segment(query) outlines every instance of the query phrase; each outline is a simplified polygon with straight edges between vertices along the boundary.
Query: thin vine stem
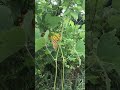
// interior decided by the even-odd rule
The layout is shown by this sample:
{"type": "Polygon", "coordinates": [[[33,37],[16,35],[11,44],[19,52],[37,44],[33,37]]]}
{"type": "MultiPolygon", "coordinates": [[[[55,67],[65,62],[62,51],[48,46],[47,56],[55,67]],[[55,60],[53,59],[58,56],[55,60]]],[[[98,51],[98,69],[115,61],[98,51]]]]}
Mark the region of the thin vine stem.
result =
{"type": "Polygon", "coordinates": [[[32,59],[34,60],[34,58],[28,48],[27,42],[25,45],[27,51],[32,59]]]}
{"type": "MultiPolygon", "coordinates": [[[[65,72],[64,67],[64,61],[65,61],[63,53],[61,46],[62,45],[59,45],[61,52],[63,61],[62,59],[63,66],[62,64],[62,90],[64,90],[64,70],[65,72]]],[[[61,34],[61,42],[62,40],[63,34],[64,26],[62,23],[61,34]]]]}
{"type": "Polygon", "coordinates": [[[54,90],[56,90],[56,85],[57,77],[57,73],[58,73],[57,69],[58,65],[57,67],[58,63],[57,60],[59,51],[59,47],[57,51],[56,58],[53,60],[55,60],[55,64],[56,68],[55,75],[54,86],[54,90]]]}
{"type": "Polygon", "coordinates": [[[63,53],[61,46],[60,46],[62,57],[63,61],[62,59],[63,63],[62,61],[63,64],[62,69],[63,70],[62,73],[62,90],[64,90],[64,70],[65,72],[64,67],[64,63],[65,61],[63,53]]]}
{"type": "Polygon", "coordinates": [[[54,61],[55,59],[48,48],[47,45],[46,46],[45,44],[46,48],[50,54],[50,55],[54,61]]]}

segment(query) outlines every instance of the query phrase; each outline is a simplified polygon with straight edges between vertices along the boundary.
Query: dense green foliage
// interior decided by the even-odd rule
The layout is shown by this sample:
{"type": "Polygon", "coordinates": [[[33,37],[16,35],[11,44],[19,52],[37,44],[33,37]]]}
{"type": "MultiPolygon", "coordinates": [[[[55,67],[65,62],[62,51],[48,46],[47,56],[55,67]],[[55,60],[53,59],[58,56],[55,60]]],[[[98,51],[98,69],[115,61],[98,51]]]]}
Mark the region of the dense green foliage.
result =
{"type": "Polygon", "coordinates": [[[86,5],[86,41],[85,39],[86,47],[86,61],[85,67],[86,65],[86,89],[89,90],[119,90],[120,80],[120,43],[119,45],[120,39],[120,26],[119,24],[120,20],[119,16],[120,10],[118,3],[120,3],[120,1],[118,0],[87,0],[86,5]]]}
{"type": "Polygon", "coordinates": [[[33,13],[34,9],[34,1],[28,0],[0,0],[0,90],[34,90],[34,84],[35,86],[34,79],[35,81],[34,76],[34,54],[34,32],[34,17],[33,13]]]}
{"type": "Polygon", "coordinates": [[[85,8],[85,0],[35,0],[35,28],[34,25],[34,0],[0,0],[0,62],[0,90],[34,90],[34,84],[36,90],[84,90],[86,85],[86,90],[120,90],[120,44],[120,11],[120,0],[86,0],[86,11],[85,8]],[[61,34],[62,40],[56,43],[59,45],[57,50],[54,49],[50,38],[53,32],[61,34]],[[86,16],[86,24],[85,21],[85,14],[86,16]],[[34,34],[34,27],[35,29],[35,37],[34,34]],[[34,46],[34,40],[35,41],[35,48],[34,46]],[[34,60],[34,55],[35,57],[35,63],[34,60]],[[34,48],[36,49],[34,53],[34,48]],[[36,75],[34,79],[34,74],[36,75]],[[35,74],[34,72],[35,68],[35,74]]]}
{"type": "Polygon", "coordinates": [[[35,27],[35,49],[36,53],[35,68],[35,73],[36,81],[35,79],[36,86],[36,90],[84,90],[85,86],[84,87],[85,81],[84,83],[85,77],[84,71],[85,53],[85,47],[84,43],[85,37],[85,27],[84,23],[85,19],[85,1],[83,0],[41,0],[36,0],[35,3],[35,20],[36,24],[35,27]],[[52,32],[61,34],[62,40],[57,44],[59,45],[57,50],[54,50],[51,41],[48,37],[52,32]]]}

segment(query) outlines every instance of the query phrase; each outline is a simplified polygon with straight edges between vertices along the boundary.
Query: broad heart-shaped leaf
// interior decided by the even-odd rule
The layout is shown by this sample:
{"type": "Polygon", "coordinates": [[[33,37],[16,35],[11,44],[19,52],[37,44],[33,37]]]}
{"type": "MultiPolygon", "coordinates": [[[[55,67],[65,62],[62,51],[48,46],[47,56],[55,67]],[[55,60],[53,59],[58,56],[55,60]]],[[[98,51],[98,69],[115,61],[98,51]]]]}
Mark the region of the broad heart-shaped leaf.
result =
{"type": "Polygon", "coordinates": [[[120,0],[113,0],[112,3],[112,7],[116,9],[120,9],[120,0]]]}
{"type": "Polygon", "coordinates": [[[32,39],[33,37],[34,39],[34,35],[32,34],[34,34],[34,30],[32,30],[32,21],[34,17],[33,16],[33,11],[31,10],[32,11],[28,11],[24,18],[23,25],[22,26],[25,32],[26,36],[27,39],[28,37],[32,39]]]}
{"type": "Polygon", "coordinates": [[[48,29],[45,33],[44,37],[36,38],[35,43],[35,52],[36,52],[45,46],[45,45],[48,41],[49,30],[48,29]]]}
{"type": "Polygon", "coordinates": [[[78,41],[76,45],[76,51],[81,55],[85,56],[85,48],[84,41],[82,39],[78,41]]]}
{"type": "Polygon", "coordinates": [[[56,16],[52,16],[49,14],[48,13],[45,17],[45,21],[49,26],[49,27],[53,28],[60,25],[61,19],[60,17],[56,16]]]}
{"type": "Polygon", "coordinates": [[[120,20],[120,17],[119,19],[120,15],[113,15],[109,17],[108,22],[111,27],[120,28],[120,22],[119,24],[120,20]]]}
{"type": "Polygon", "coordinates": [[[9,56],[13,54],[23,47],[25,43],[25,36],[24,31],[17,27],[14,27],[14,28],[8,31],[4,31],[0,32],[0,62],[1,62],[9,56]]]}
{"type": "Polygon", "coordinates": [[[45,46],[45,38],[43,37],[40,38],[35,40],[35,52],[36,52],[45,46]]]}
{"type": "Polygon", "coordinates": [[[14,23],[13,20],[12,14],[11,10],[7,7],[3,5],[0,5],[0,31],[4,31],[7,30],[12,27],[14,23]]]}
{"type": "Polygon", "coordinates": [[[111,63],[119,66],[120,69],[120,46],[117,45],[118,40],[119,41],[117,37],[115,36],[116,32],[116,30],[114,30],[112,31],[107,33],[102,36],[98,44],[97,50],[97,54],[101,61],[102,59],[103,61],[111,63]]]}
{"type": "Polygon", "coordinates": [[[98,44],[97,51],[98,56],[102,59],[104,60],[108,60],[110,62],[116,62],[116,60],[120,58],[120,46],[117,45],[118,40],[119,41],[117,37],[115,37],[116,31],[117,30],[113,30],[113,31],[107,33],[102,36],[98,44]]]}

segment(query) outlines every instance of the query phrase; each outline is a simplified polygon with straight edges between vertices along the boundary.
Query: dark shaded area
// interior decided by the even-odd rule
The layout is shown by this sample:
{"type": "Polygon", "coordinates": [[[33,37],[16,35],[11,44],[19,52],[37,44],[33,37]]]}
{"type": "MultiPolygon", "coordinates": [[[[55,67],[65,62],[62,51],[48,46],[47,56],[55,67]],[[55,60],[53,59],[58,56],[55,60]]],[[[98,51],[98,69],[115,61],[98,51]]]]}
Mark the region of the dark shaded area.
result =
{"type": "Polygon", "coordinates": [[[120,43],[120,26],[119,22],[120,22],[119,16],[120,2],[119,0],[87,0],[86,3],[86,42],[86,53],[85,57],[86,63],[85,65],[86,69],[86,80],[86,84],[85,86],[86,90],[120,90],[120,68],[120,46],[119,41],[120,43]]]}
{"type": "MultiPolygon", "coordinates": [[[[2,47],[7,49],[3,50],[5,51],[0,51],[0,90],[34,90],[35,88],[35,70],[34,61],[35,53],[34,46],[34,9],[35,3],[34,5],[34,0],[0,0],[0,11],[1,13],[0,17],[2,18],[2,13],[6,13],[6,16],[3,15],[3,20],[1,21],[0,19],[0,33],[7,33],[7,31],[13,33],[13,36],[17,36],[17,33],[14,33],[14,30],[11,28],[17,27],[15,31],[22,32],[23,32],[19,38],[17,39],[21,40],[20,37],[25,37],[24,41],[21,42],[25,42],[20,46],[16,43],[20,41],[15,42],[9,40],[12,40],[12,38],[8,38],[6,42],[4,37],[6,37],[10,36],[9,33],[4,36],[0,36],[0,40],[2,40],[2,42],[0,44],[0,50],[2,50],[2,47]],[[4,23],[4,26],[1,25],[4,23]],[[9,22],[13,22],[12,24],[9,22]],[[16,48],[15,50],[14,52],[14,48],[16,48]],[[31,20],[31,21],[28,20],[32,19],[31,20]],[[6,52],[10,51],[9,52],[9,53],[6,52]],[[1,58],[4,57],[4,59],[1,58]],[[31,12],[29,11],[32,11],[32,13],[31,12]],[[32,14],[33,14],[33,16],[31,15],[32,14]],[[27,18],[28,16],[28,19],[25,18],[27,18]],[[8,18],[7,20],[5,19],[8,18]],[[9,42],[11,43],[6,43],[9,42]],[[29,17],[30,15],[31,17],[29,17]],[[29,34],[30,32],[30,36],[29,34]],[[9,25],[10,24],[12,25],[9,25]],[[22,31],[19,31],[20,30],[22,31]]],[[[16,38],[18,37],[13,37],[16,38]]]]}

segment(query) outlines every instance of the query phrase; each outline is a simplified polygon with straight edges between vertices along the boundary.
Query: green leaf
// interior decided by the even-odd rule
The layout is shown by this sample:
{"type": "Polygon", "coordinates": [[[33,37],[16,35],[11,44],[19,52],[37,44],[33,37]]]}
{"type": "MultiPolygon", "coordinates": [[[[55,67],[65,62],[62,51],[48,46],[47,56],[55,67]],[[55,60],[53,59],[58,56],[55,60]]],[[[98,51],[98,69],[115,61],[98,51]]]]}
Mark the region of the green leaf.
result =
{"type": "Polygon", "coordinates": [[[113,31],[106,33],[102,36],[98,44],[97,51],[98,56],[103,60],[114,63],[116,62],[117,64],[117,62],[120,58],[120,46],[117,45],[117,43],[119,40],[116,36],[115,38],[116,30],[113,30],[113,31]]]}
{"type": "Polygon", "coordinates": [[[77,4],[81,4],[83,2],[80,2],[84,0],[76,0],[75,1],[77,4]]]}
{"type": "Polygon", "coordinates": [[[72,27],[74,27],[74,23],[71,19],[69,23],[72,27]]]}
{"type": "Polygon", "coordinates": [[[84,11],[85,9],[85,0],[83,0],[82,7],[84,11]]]}
{"type": "Polygon", "coordinates": [[[108,22],[110,26],[116,28],[120,28],[120,22],[119,24],[120,20],[120,17],[119,19],[120,15],[113,15],[108,18],[108,22]]]}
{"type": "Polygon", "coordinates": [[[71,61],[75,61],[77,59],[71,56],[68,56],[68,59],[71,61]]]}
{"type": "Polygon", "coordinates": [[[85,38],[85,32],[81,31],[80,33],[80,37],[83,38],[85,38]]]}
{"type": "Polygon", "coordinates": [[[71,12],[71,16],[73,16],[73,18],[77,20],[78,18],[78,13],[74,12],[71,12]]]}
{"type": "Polygon", "coordinates": [[[3,5],[0,5],[0,13],[1,11],[0,16],[0,31],[9,30],[13,25],[14,24],[11,10],[7,7],[3,5]]]}
{"type": "Polygon", "coordinates": [[[117,42],[120,40],[114,35],[116,34],[116,30],[113,30],[113,31],[106,33],[102,36],[98,44],[97,50],[97,54],[101,61],[102,60],[105,62],[111,63],[116,66],[118,71],[120,71],[119,67],[120,69],[120,46],[116,44],[118,43],[117,42]]]}
{"type": "Polygon", "coordinates": [[[76,45],[76,51],[80,53],[80,55],[86,56],[85,55],[85,48],[84,41],[82,39],[78,41],[76,45]]]}
{"type": "Polygon", "coordinates": [[[61,19],[61,18],[56,16],[52,16],[49,14],[48,13],[45,17],[45,22],[50,26],[48,27],[54,28],[59,25],[60,25],[61,19]]]}
{"type": "Polygon", "coordinates": [[[25,32],[26,36],[26,38],[30,37],[31,38],[33,36],[35,35],[33,35],[34,31],[33,33],[34,29],[33,31],[32,26],[33,15],[33,11],[28,11],[24,18],[23,25],[24,26],[22,26],[25,32]]]}
{"type": "Polygon", "coordinates": [[[40,37],[40,32],[39,28],[35,28],[35,39],[39,39],[40,37]]]}
{"type": "Polygon", "coordinates": [[[85,30],[85,24],[82,25],[82,30],[85,30]]]}
{"type": "Polygon", "coordinates": [[[45,38],[43,37],[40,38],[35,40],[35,52],[36,52],[45,46],[45,38]]]}
{"type": "Polygon", "coordinates": [[[112,7],[116,9],[119,9],[120,7],[120,0],[113,0],[112,3],[112,7]]]}
{"type": "Polygon", "coordinates": [[[24,30],[19,29],[21,28],[14,27],[14,28],[8,31],[6,31],[0,32],[0,62],[1,62],[7,58],[9,56],[13,54],[23,47],[25,43],[25,35],[23,31],[24,30]]]}
{"type": "Polygon", "coordinates": [[[44,37],[45,39],[46,44],[48,41],[49,30],[48,29],[45,33],[44,37]]]}

